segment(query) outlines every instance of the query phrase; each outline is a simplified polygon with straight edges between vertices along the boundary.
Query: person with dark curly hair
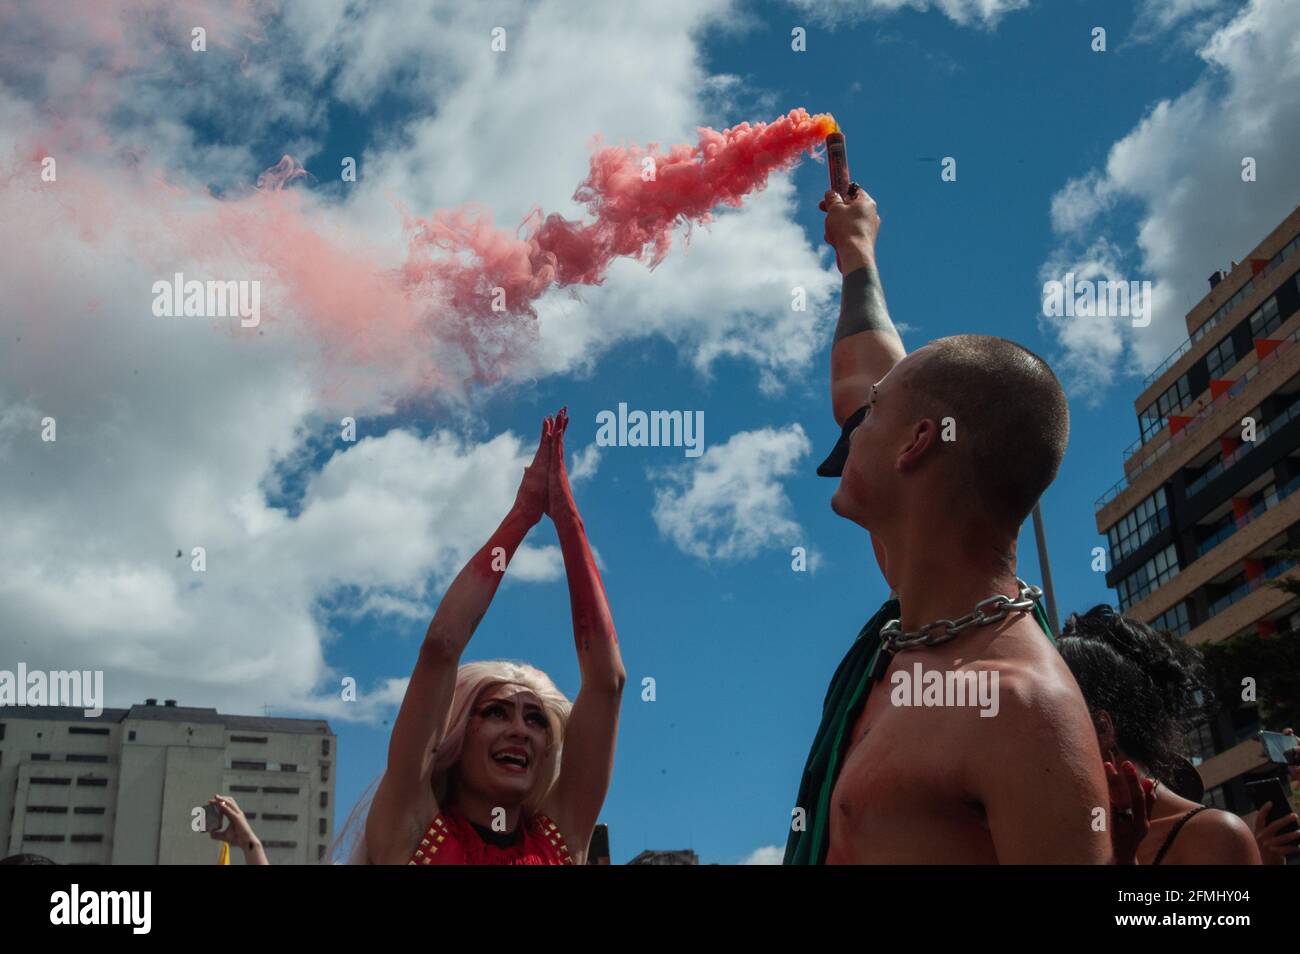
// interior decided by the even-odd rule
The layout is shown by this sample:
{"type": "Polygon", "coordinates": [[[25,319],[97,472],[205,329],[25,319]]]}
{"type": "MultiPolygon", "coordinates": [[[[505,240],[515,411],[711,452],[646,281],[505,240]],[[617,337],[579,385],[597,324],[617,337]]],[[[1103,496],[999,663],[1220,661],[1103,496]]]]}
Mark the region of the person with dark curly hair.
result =
{"type": "MultiPolygon", "coordinates": [[[[1199,652],[1139,621],[1118,614],[1109,606],[1099,605],[1083,614],[1073,614],[1066,622],[1058,648],[1079,685],[1092,716],[1104,760],[1114,767],[1130,761],[1141,776],[1154,782],[1147,805],[1146,831],[1134,849],[1139,864],[1260,864],[1260,854],[1250,828],[1235,814],[1211,808],[1176,794],[1169,785],[1182,758],[1185,730],[1201,703],[1197,691],[1206,692],[1199,652]]],[[[1140,816],[1144,812],[1142,804],[1133,807],[1140,816]]]]}

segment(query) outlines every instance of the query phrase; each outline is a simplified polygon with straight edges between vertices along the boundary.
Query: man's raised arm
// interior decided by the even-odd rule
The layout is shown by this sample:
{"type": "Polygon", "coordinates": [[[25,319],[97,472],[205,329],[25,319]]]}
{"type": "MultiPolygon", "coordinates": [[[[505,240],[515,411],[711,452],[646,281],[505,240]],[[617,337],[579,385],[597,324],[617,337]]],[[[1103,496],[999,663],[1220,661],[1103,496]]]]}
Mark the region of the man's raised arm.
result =
{"type": "Polygon", "coordinates": [[[847,202],[835,191],[828,191],[819,207],[826,212],[825,239],[836,249],[837,263],[843,275],[840,315],[831,352],[831,391],[832,409],[836,422],[841,425],[867,401],[871,387],[906,355],[905,348],[889,316],[875,259],[875,245],[880,223],[875,201],[855,183],[850,188],[847,202]]]}

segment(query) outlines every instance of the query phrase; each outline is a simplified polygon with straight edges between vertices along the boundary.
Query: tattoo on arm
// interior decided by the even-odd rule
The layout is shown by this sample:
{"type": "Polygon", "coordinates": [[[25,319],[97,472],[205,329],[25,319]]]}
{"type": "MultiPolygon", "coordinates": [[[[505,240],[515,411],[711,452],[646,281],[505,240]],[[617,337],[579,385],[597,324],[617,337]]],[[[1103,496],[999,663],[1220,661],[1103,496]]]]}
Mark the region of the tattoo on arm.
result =
{"type": "Polygon", "coordinates": [[[836,343],[842,339],[866,331],[897,332],[889,317],[879,274],[874,265],[867,265],[852,272],[843,278],[840,315],[834,338],[836,343]]]}

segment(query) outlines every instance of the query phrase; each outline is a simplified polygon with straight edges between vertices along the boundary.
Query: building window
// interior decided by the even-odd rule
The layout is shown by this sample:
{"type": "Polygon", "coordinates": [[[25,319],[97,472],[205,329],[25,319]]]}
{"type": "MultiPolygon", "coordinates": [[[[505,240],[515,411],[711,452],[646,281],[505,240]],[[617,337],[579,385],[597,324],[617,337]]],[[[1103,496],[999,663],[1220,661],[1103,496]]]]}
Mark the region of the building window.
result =
{"type": "Polygon", "coordinates": [[[285,848],[292,849],[297,847],[296,841],[276,841],[264,840],[263,843],[264,848],[285,848]]]}
{"type": "Polygon", "coordinates": [[[1147,442],[1164,428],[1169,415],[1175,413],[1191,403],[1190,386],[1185,375],[1181,377],[1139,415],[1139,422],[1143,443],[1147,442]]]}
{"type": "Polygon", "coordinates": [[[264,744],[268,742],[268,737],[236,735],[231,735],[231,742],[238,742],[264,744]]]}
{"type": "Polygon", "coordinates": [[[34,777],[30,779],[30,785],[51,785],[68,786],[71,782],[70,778],[34,777]]]}
{"type": "Polygon", "coordinates": [[[1276,482],[1269,484],[1253,494],[1248,499],[1252,509],[1264,503],[1264,509],[1270,509],[1278,504],[1276,482]]]}
{"type": "Polygon", "coordinates": [[[318,861],[322,861],[324,859],[326,851],[326,846],[322,844],[318,846],[318,861]]]}
{"type": "Polygon", "coordinates": [[[96,735],[103,735],[105,736],[110,734],[110,729],[106,728],[79,726],[70,726],[68,730],[69,734],[96,735]]]}
{"type": "Polygon", "coordinates": [[[5,738],[5,723],[0,722],[0,742],[5,738]]]}
{"type": "Polygon", "coordinates": [[[320,794],[320,808],[325,810],[328,806],[328,792],[322,791],[320,794]]]}
{"type": "Polygon", "coordinates": [[[1174,544],[1159,552],[1130,575],[1120,580],[1117,586],[1120,607],[1122,611],[1143,599],[1152,591],[1166,582],[1179,572],[1178,563],[1174,544]]]}
{"type": "Polygon", "coordinates": [[[320,781],[323,783],[328,783],[329,779],[329,767],[327,763],[320,766],[320,781]]]}
{"type": "Polygon", "coordinates": [[[1165,487],[1160,488],[1141,502],[1107,531],[1110,548],[1112,566],[1116,565],[1158,532],[1170,524],[1165,487]]]}
{"type": "Polygon", "coordinates": [[[28,805],[26,811],[32,813],[67,814],[68,810],[67,806],[28,805]]]}
{"type": "MultiPolygon", "coordinates": [[[[322,739],[321,753],[322,757],[328,757],[330,754],[330,739],[322,739]]],[[[0,738],[3,738],[2,734],[0,734],[0,738]]]]}
{"type": "Polygon", "coordinates": [[[1210,379],[1221,379],[1225,373],[1235,365],[1237,359],[1231,335],[1222,341],[1207,353],[1207,368],[1210,379]]]}
{"type": "Polygon", "coordinates": [[[106,787],[108,783],[107,778],[79,777],[76,784],[80,787],[106,787]]]}
{"type": "Polygon", "coordinates": [[[24,835],[24,841],[45,842],[56,842],[61,843],[65,841],[65,835],[35,834],[24,835]]]}
{"type": "Polygon", "coordinates": [[[237,785],[231,785],[229,788],[231,792],[248,793],[255,793],[259,790],[257,786],[237,785]]]}
{"type": "Polygon", "coordinates": [[[327,819],[323,818],[318,819],[319,827],[319,834],[323,836],[327,831],[327,819]]]}
{"type": "Polygon", "coordinates": [[[301,790],[297,787],[286,787],[264,786],[261,791],[266,794],[285,794],[298,795],[301,790]]]}
{"type": "Polygon", "coordinates": [[[136,730],[129,730],[128,735],[128,741],[135,741],[136,737],[136,730]]]}
{"type": "Polygon", "coordinates": [[[83,815],[101,815],[105,814],[105,807],[101,806],[78,806],[74,808],[74,814],[83,815]]]}
{"type": "Polygon", "coordinates": [[[265,812],[263,815],[264,820],[284,821],[295,822],[299,819],[297,814],[289,814],[265,812]]]}
{"type": "Polygon", "coordinates": [[[74,843],[103,843],[103,834],[73,834],[69,840],[74,843]]]}
{"type": "Polygon", "coordinates": [[[1253,339],[1266,338],[1280,327],[1283,322],[1278,308],[1276,295],[1266,301],[1250,316],[1250,328],[1253,339]]]}
{"type": "Polygon", "coordinates": [[[1186,601],[1181,601],[1149,623],[1153,629],[1166,631],[1176,637],[1180,638],[1190,631],[1189,615],[1186,601]]]}
{"type": "Polygon", "coordinates": [[[107,763],[110,758],[106,755],[82,754],[68,754],[65,761],[72,762],[99,763],[107,763]]]}
{"type": "Polygon", "coordinates": [[[30,757],[32,761],[50,761],[51,757],[50,753],[32,753],[30,757]]]}
{"type": "Polygon", "coordinates": [[[297,772],[297,765],[294,763],[281,763],[280,770],[286,772],[297,772]]]}
{"type": "Polygon", "coordinates": [[[231,770],[266,770],[268,764],[264,761],[231,760],[231,770]]]}

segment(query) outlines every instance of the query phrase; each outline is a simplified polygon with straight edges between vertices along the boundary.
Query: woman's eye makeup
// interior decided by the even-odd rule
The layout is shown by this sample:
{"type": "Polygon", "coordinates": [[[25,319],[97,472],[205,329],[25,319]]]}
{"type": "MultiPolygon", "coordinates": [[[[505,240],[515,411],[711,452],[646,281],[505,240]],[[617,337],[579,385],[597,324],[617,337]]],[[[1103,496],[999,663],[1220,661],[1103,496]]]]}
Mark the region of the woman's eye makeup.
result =
{"type": "MultiPolygon", "coordinates": [[[[499,704],[489,704],[479,710],[479,717],[487,719],[508,718],[505,707],[499,704]]],[[[543,713],[537,712],[530,712],[525,717],[526,724],[544,729],[549,729],[549,725],[543,713]]]]}

